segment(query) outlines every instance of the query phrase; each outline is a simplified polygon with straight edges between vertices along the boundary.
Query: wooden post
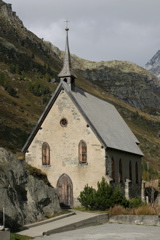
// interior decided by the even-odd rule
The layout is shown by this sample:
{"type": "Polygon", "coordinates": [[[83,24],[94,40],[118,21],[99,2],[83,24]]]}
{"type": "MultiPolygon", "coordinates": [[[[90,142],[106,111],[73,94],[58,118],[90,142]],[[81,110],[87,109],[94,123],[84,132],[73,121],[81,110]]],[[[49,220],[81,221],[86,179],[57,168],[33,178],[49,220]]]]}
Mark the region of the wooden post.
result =
{"type": "Polygon", "coordinates": [[[5,208],[3,206],[3,226],[5,229],[5,208]]]}

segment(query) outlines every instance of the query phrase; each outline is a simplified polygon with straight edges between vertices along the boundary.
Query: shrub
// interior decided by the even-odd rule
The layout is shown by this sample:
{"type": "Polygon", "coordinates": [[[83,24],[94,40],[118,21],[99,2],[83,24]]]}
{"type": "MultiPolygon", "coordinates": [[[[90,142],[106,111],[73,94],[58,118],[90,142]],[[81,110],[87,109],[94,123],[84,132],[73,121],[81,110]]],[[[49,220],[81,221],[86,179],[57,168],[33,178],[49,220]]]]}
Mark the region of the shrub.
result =
{"type": "Polygon", "coordinates": [[[94,206],[95,204],[94,208],[100,210],[104,210],[109,208],[112,204],[112,198],[113,190],[112,186],[111,186],[106,182],[105,178],[102,178],[101,182],[98,182],[97,185],[98,188],[96,192],[95,193],[95,201],[94,206]]]}
{"type": "Polygon", "coordinates": [[[93,189],[93,188],[86,185],[84,189],[80,194],[80,197],[77,199],[80,201],[81,205],[87,209],[96,210],[105,210],[117,204],[122,205],[125,207],[128,206],[128,202],[121,192],[118,188],[114,189],[112,186],[107,183],[104,177],[103,177],[101,181],[97,183],[97,190],[93,189]]]}
{"type": "Polygon", "coordinates": [[[143,205],[145,205],[145,204],[141,199],[140,197],[136,198],[133,198],[129,200],[129,208],[135,208],[139,207],[143,205]]]}
{"type": "Polygon", "coordinates": [[[4,88],[9,94],[10,95],[14,97],[17,95],[17,91],[11,86],[7,78],[7,75],[2,72],[0,72],[0,86],[1,84],[4,88]]]}
{"type": "Polygon", "coordinates": [[[4,85],[7,79],[7,75],[5,73],[1,72],[0,73],[0,86],[1,84],[4,88],[4,85]]]}
{"type": "Polygon", "coordinates": [[[112,201],[114,205],[120,205],[126,208],[127,207],[129,206],[129,202],[125,197],[122,192],[117,186],[114,191],[112,196],[111,197],[111,201],[112,201]]]}
{"type": "Polygon", "coordinates": [[[17,92],[11,85],[7,85],[6,84],[5,89],[8,93],[10,96],[15,97],[16,97],[17,93],[17,92]]]}
{"type": "Polygon", "coordinates": [[[157,215],[159,213],[158,209],[156,209],[148,205],[144,205],[142,206],[141,206],[137,208],[132,209],[130,208],[125,208],[121,206],[115,206],[109,210],[109,214],[110,216],[117,215],[157,215]]]}
{"type": "Polygon", "coordinates": [[[38,96],[38,97],[43,95],[50,94],[51,92],[49,88],[38,82],[33,82],[29,84],[29,91],[36,96],[38,96]]]}
{"type": "Polygon", "coordinates": [[[130,210],[129,209],[125,209],[123,206],[117,205],[112,208],[110,208],[109,213],[110,216],[117,215],[126,215],[130,214],[130,210]]]}
{"type": "Polygon", "coordinates": [[[47,95],[45,96],[44,96],[42,100],[42,104],[45,105],[49,102],[50,98],[50,94],[49,96],[47,95]]]}
{"type": "Polygon", "coordinates": [[[92,189],[94,188],[88,186],[88,184],[83,188],[85,189],[81,192],[80,193],[80,197],[77,199],[80,201],[81,205],[85,207],[87,209],[94,209],[94,205],[95,191],[96,193],[95,189],[92,189]]]}
{"type": "Polygon", "coordinates": [[[156,212],[154,208],[150,206],[142,206],[136,209],[135,210],[135,214],[138,215],[156,215],[156,212]]]}

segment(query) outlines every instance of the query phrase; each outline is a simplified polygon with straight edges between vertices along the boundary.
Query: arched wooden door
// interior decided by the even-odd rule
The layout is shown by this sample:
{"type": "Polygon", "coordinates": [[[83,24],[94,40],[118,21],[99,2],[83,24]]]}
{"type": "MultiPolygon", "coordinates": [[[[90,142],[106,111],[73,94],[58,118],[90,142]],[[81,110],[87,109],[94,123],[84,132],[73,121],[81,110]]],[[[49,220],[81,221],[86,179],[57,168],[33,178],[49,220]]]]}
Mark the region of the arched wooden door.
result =
{"type": "Polygon", "coordinates": [[[73,186],[72,182],[70,178],[67,174],[63,174],[63,176],[62,174],[58,180],[57,185],[57,189],[59,197],[61,207],[72,207],[73,205],[73,186]]]}

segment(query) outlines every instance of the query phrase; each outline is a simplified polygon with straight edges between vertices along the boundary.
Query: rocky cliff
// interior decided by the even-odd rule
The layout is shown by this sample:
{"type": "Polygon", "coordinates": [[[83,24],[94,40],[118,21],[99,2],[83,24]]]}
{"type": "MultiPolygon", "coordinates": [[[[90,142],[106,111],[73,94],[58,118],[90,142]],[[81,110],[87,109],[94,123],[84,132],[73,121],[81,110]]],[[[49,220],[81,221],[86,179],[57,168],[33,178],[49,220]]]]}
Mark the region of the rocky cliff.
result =
{"type": "Polygon", "coordinates": [[[18,160],[14,155],[2,148],[0,148],[0,225],[4,224],[3,223],[2,216],[2,211],[3,207],[5,208],[6,220],[6,226],[12,229],[15,229],[25,224],[41,220],[46,218],[46,216],[51,216],[61,211],[56,191],[47,181],[46,176],[36,169],[28,165],[23,161],[18,160]]]}
{"type": "Polygon", "coordinates": [[[12,24],[14,24],[14,27],[19,28],[21,28],[24,33],[24,30],[27,34],[27,30],[24,26],[22,21],[20,20],[16,14],[17,13],[12,11],[12,6],[11,4],[7,4],[1,0],[0,1],[0,12],[1,18],[8,19],[8,21],[12,24]]]}
{"type": "Polygon", "coordinates": [[[160,77],[160,49],[151,59],[145,66],[147,70],[148,70],[158,77],[159,79],[160,77]]]}

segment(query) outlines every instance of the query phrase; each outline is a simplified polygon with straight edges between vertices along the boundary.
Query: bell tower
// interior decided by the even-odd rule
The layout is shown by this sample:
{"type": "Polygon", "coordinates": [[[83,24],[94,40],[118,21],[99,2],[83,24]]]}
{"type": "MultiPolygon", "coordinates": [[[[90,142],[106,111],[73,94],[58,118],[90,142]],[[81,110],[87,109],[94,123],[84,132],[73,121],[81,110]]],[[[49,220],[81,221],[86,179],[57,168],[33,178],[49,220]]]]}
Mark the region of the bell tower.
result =
{"type": "Polygon", "coordinates": [[[70,53],[69,48],[68,33],[69,29],[67,26],[65,30],[66,32],[66,40],[65,53],[63,62],[63,66],[61,71],[58,75],[59,79],[64,81],[70,86],[71,90],[74,90],[75,82],[76,77],[72,70],[71,61],[70,53]]]}

